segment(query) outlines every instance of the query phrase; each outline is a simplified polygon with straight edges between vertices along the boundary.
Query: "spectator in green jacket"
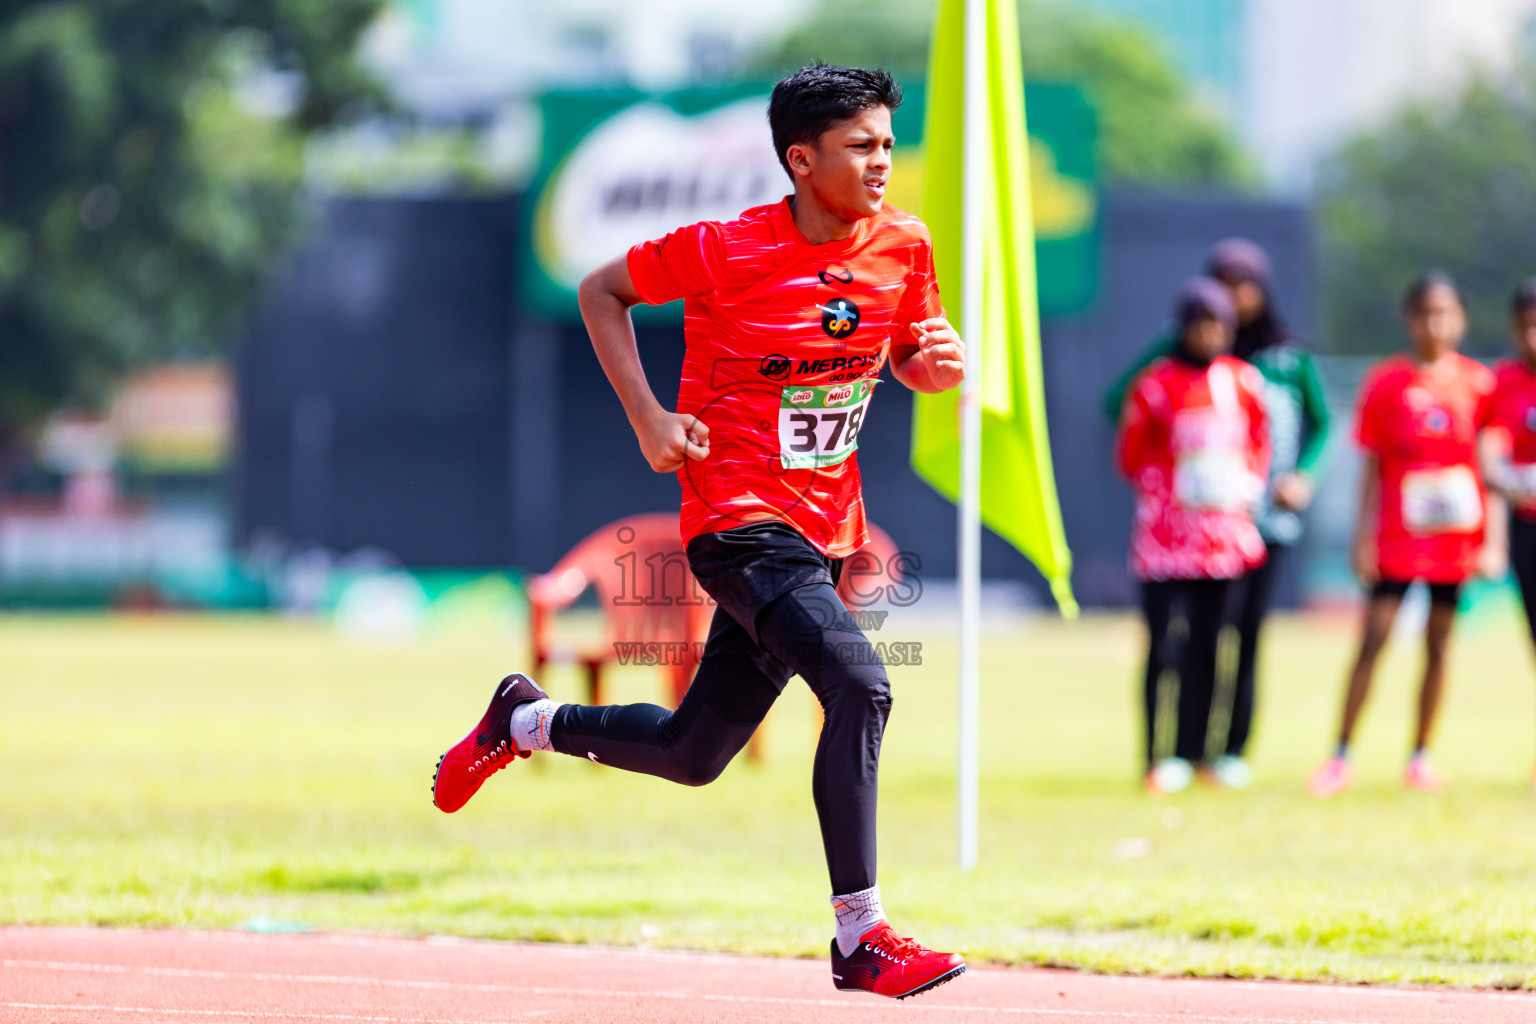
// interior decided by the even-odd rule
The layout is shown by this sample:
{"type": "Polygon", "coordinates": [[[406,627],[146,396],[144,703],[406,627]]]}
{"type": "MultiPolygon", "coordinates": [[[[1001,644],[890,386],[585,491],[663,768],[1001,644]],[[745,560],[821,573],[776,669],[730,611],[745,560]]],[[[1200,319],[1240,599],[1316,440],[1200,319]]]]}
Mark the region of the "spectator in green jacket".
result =
{"type": "MultiPolygon", "coordinates": [[[[1264,499],[1254,516],[1268,549],[1268,559],[1234,588],[1231,616],[1240,638],[1230,723],[1225,749],[1210,765],[1209,773],[1219,784],[1244,789],[1252,779],[1244,754],[1251,730],[1256,688],[1255,674],[1261,626],[1272,604],[1276,579],[1303,531],[1302,514],[1310,504],[1329,435],[1329,413],[1313,357],[1284,324],[1271,295],[1271,262],[1262,248],[1247,239],[1231,238],[1217,243],[1208,256],[1207,273],[1229,287],[1240,320],[1232,354],[1251,362],[1265,378],[1265,407],[1269,420],[1273,457],[1264,499]]],[[[1158,336],[1104,395],[1104,412],[1117,423],[1128,386],[1147,365],[1171,352],[1178,340],[1171,328],[1158,336]]]]}

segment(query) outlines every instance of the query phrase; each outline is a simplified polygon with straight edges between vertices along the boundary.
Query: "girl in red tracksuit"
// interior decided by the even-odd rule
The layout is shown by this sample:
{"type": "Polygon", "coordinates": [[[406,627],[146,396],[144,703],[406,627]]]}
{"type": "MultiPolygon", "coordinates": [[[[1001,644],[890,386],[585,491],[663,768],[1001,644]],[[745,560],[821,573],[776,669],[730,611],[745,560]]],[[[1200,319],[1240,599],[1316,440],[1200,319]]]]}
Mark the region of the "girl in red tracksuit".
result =
{"type": "Polygon", "coordinates": [[[1218,639],[1232,582],[1265,562],[1265,544],[1253,520],[1253,509],[1262,497],[1270,453],[1261,374],[1254,367],[1229,355],[1237,320],[1228,291],[1212,278],[1193,278],[1182,287],[1175,310],[1180,340],[1173,353],[1152,363],[1135,380],[1123,408],[1119,436],[1119,467],[1136,491],[1136,511],[1131,543],[1131,570],[1141,582],[1150,642],[1143,688],[1148,789],[1159,792],[1181,791],[1205,758],[1206,733],[1214,692],[1218,639]],[[1176,669],[1179,680],[1177,728],[1173,756],[1159,762],[1154,754],[1159,683],[1167,669],[1176,669]],[[1186,631],[1173,628],[1179,618],[1187,624],[1186,631]]]}
{"type": "MultiPolygon", "coordinates": [[[[1479,455],[1479,433],[1490,424],[1495,377],[1490,369],[1456,352],[1468,324],[1460,292],[1449,276],[1435,271],[1411,284],[1403,307],[1411,343],[1409,350],[1378,362],[1361,382],[1356,435],[1365,458],[1353,558],[1355,571],[1370,588],[1359,651],[1349,677],[1336,754],[1313,773],[1308,786],[1315,797],[1331,797],[1354,783],[1348,756],[1353,733],[1370,689],[1375,668],[1407,589],[1416,579],[1428,584],[1432,604],[1425,631],[1426,659],[1420,691],[1416,743],[1404,773],[1405,786],[1432,793],[1444,786],[1427,753],[1442,698],[1449,641],[1462,585],[1477,571],[1484,552],[1486,509],[1479,455]]],[[[1497,540],[1490,550],[1503,551],[1497,540]]]]}

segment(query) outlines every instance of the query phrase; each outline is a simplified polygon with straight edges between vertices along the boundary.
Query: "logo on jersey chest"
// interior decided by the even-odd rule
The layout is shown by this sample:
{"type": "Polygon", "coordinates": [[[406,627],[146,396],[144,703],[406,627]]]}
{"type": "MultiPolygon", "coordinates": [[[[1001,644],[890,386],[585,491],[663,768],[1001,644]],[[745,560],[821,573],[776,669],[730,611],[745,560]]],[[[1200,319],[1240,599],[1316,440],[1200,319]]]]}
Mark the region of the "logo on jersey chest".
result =
{"type": "Polygon", "coordinates": [[[833,339],[844,339],[853,333],[859,324],[860,314],[858,306],[849,300],[839,297],[831,300],[825,305],[819,306],[821,313],[821,325],[824,332],[833,339]]]}
{"type": "Polygon", "coordinates": [[[818,277],[822,283],[830,286],[836,284],[849,285],[853,283],[854,277],[852,272],[848,270],[840,270],[833,268],[828,268],[818,272],[818,277]]]}
{"type": "Polygon", "coordinates": [[[800,359],[796,372],[801,375],[818,375],[828,373],[835,373],[831,381],[861,378],[872,368],[877,366],[881,358],[879,354],[868,354],[823,358],[819,360],[809,359],[800,359]]]}
{"type": "Polygon", "coordinates": [[[1449,433],[1452,423],[1450,413],[1442,408],[1432,408],[1424,415],[1424,424],[1426,429],[1430,434],[1438,436],[1449,433]]]}
{"type": "Polygon", "coordinates": [[[770,380],[781,381],[788,377],[791,370],[792,360],[787,357],[776,353],[762,358],[759,365],[759,374],[770,380]]]}

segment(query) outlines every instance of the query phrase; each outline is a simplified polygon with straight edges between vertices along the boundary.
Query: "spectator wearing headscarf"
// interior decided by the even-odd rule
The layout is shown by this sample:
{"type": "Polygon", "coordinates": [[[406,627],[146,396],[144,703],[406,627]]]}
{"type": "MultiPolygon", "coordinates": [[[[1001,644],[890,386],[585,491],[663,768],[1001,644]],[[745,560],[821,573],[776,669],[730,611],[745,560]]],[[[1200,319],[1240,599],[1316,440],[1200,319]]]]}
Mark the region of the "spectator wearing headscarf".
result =
{"type": "MultiPolygon", "coordinates": [[[[1230,238],[1214,244],[1207,257],[1208,275],[1222,282],[1230,292],[1238,323],[1231,355],[1255,365],[1265,379],[1264,397],[1273,453],[1270,472],[1255,518],[1268,549],[1266,561],[1234,590],[1229,614],[1240,636],[1228,728],[1222,753],[1211,762],[1212,777],[1233,789],[1247,787],[1252,775],[1244,755],[1250,735],[1256,698],[1256,671],[1261,630],[1273,601],[1277,578],[1304,533],[1302,514],[1310,504],[1327,445],[1331,421],[1321,382],[1311,355],[1286,326],[1273,299],[1271,261],[1263,249],[1248,239],[1230,238]]],[[[1148,363],[1172,351],[1178,340],[1171,330],[1157,337],[1134,365],[1104,396],[1105,412],[1117,420],[1130,382],[1148,363]]]]}
{"type": "Polygon", "coordinates": [[[1238,317],[1228,289],[1212,278],[1192,278],[1181,287],[1175,307],[1178,340],[1170,353],[1153,361],[1132,382],[1120,422],[1117,464],[1136,492],[1136,510],[1131,543],[1131,571],[1141,583],[1149,642],[1143,690],[1148,789],[1173,793],[1186,787],[1205,757],[1208,724],[1215,690],[1217,645],[1233,583],[1264,563],[1266,546],[1251,515],[1266,480],[1270,455],[1262,376],[1252,366],[1230,355],[1238,317]],[[1158,758],[1157,719],[1160,685],[1170,669],[1178,674],[1178,712],[1172,756],[1158,758]]]}

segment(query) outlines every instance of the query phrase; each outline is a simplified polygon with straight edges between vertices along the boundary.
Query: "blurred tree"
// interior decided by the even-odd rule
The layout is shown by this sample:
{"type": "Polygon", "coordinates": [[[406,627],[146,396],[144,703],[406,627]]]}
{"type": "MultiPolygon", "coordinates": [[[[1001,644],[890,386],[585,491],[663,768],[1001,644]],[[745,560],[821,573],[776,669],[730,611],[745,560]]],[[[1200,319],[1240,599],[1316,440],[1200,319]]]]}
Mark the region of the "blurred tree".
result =
{"type": "Polygon", "coordinates": [[[303,138],[378,102],[381,93],[353,58],[356,42],[384,0],[0,0],[0,447],[61,400],[98,399],[116,371],[148,360],[217,351],[231,319],[253,296],[271,262],[299,221],[303,138]]]}
{"type": "MultiPolygon", "coordinates": [[[[1100,168],[1108,181],[1164,186],[1247,184],[1253,174],[1238,145],[1216,116],[1196,104],[1174,66],[1151,36],[1136,26],[1051,0],[1020,0],[1020,20],[1025,76],[1036,81],[1069,81],[1081,86],[1095,106],[1100,124],[1100,168]]],[[[932,29],[933,0],[822,0],[809,16],[755,63],[754,72],[776,76],[818,59],[851,66],[883,66],[905,81],[921,80],[926,74],[929,37],[932,29]]]]}
{"type": "Polygon", "coordinates": [[[1464,348],[1469,354],[1494,355],[1507,351],[1507,301],[1519,281],[1536,271],[1536,71],[1528,66],[1505,78],[1475,76],[1449,104],[1411,106],[1381,128],[1356,138],[1321,170],[1317,206],[1322,239],[1326,341],[1334,352],[1381,353],[1403,346],[1400,299],[1411,279],[1434,267],[1455,276],[1467,300],[1472,327],[1464,348]]]}

